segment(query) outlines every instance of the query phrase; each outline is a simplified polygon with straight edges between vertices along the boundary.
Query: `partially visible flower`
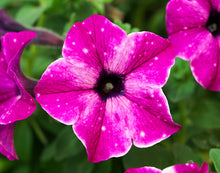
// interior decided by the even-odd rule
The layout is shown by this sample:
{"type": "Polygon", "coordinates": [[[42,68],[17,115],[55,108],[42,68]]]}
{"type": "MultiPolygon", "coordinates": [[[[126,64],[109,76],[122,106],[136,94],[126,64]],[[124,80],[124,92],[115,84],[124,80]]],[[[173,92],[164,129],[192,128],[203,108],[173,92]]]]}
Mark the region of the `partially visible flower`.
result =
{"type": "Polygon", "coordinates": [[[37,35],[31,42],[31,43],[36,44],[54,46],[63,46],[63,42],[64,42],[63,38],[62,38],[53,32],[50,31],[42,28],[31,27],[33,28],[27,27],[17,22],[13,19],[6,13],[4,9],[0,9],[0,36],[2,36],[9,32],[13,32],[28,31],[34,31],[37,35]]]}
{"type": "MultiPolygon", "coordinates": [[[[176,165],[166,168],[163,170],[161,170],[157,168],[151,167],[134,168],[130,168],[124,173],[208,173],[208,169],[209,171],[208,164],[205,162],[204,162],[201,167],[200,169],[198,165],[199,164],[194,163],[180,164],[176,165]]],[[[209,172],[210,173],[215,173],[213,172],[209,172]]]]}
{"type": "Polygon", "coordinates": [[[171,135],[179,130],[181,127],[173,122],[170,114],[168,104],[161,88],[166,82],[169,74],[170,69],[174,62],[175,53],[170,43],[166,40],[150,32],[139,32],[128,35],[120,28],[102,16],[94,15],[84,21],[74,24],[68,33],[63,48],[63,57],[57,60],[49,66],[43,75],[35,89],[36,99],[41,105],[52,117],[61,122],[68,125],[73,125],[73,130],[86,147],[89,161],[96,162],[123,155],[128,152],[133,142],[136,147],[149,147],[167,138],[171,135]]]}
{"type": "Polygon", "coordinates": [[[14,123],[10,123],[12,124],[4,125],[0,125],[0,153],[1,153],[6,156],[9,160],[13,160],[18,159],[18,158],[15,151],[14,146],[13,134],[14,132],[14,123]]]}
{"type": "Polygon", "coordinates": [[[169,36],[168,38],[174,46],[178,51],[178,56],[183,59],[191,61],[191,69],[194,76],[197,82],[207,89],[215,91],[220,91],[220,0],[170,0],[167,6],[167,10],[166,19],[167,29],[169,36]]]}
{"type": "Polygon", "coordinates": [[[25,31],[17,33],[8,33],[1,37],[0,63],[0,132],[2,135],[0,139],[0,142],[2,154],[6,154],[6,156],[10,159],[14,158],[9,155],[14,155],[14,149],[12,149],[13,143],[13,127],[12,123],[16,121],[24,119],[28,117],[33,113],[36,108],[36,104],[32,96],[30,96],[34,94],[33,89],[36,85],[37,81],[28,78],[24,76],[20,68],[20,57],[24,48],[36,35],[34,32],[25,31]],[[6,153],[11,151],[13,153],[6,153]],[[7,132],[9,132],[7,138],[7,132]]]}

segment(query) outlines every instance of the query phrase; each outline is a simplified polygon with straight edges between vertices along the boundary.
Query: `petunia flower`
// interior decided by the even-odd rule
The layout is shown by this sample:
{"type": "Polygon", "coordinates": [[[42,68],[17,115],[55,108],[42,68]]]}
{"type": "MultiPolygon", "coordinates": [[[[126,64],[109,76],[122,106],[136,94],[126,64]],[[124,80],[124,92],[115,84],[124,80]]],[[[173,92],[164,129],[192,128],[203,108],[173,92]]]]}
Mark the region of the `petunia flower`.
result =
{"type": "MultiPolygon", "coordinates": [[[[208,173],[208,169],[209,171],[208,164],[205,162],[204,162],[201,167],[200,169],[198,165],[199,164],[194,163],[180,164],[172,166],[169,167],[162,170],[158,169],[159,168],[149,167],[134,168],[130,168],[124,173],[208,173]]],[[[209,172],[210,173],[215,173],[213,172],[209,172]]]]}
{"type": "Polygon", "coordinates": [[[0,36],[2,36],[9,32],[13,32],[28,31],[34,31],[37,35],[30,43],[42,45],[57,46],[62,46],[64,41],[63,38],[62,38],[53,32],[50,31],[42,28],[30,27],[25,26],[19,23],[13,19],[6,13],[4,9],[0,9],[0,36]]]}
{"type": "Polygon", "coordinates": [[[36,85],[37,81],[28,78],[24,76],[20,68],[20,57],[24,48],[36,35],[34,32],[23,31],[18,33],[8,33],[1,38],[0,63],[0,132],[1,136],[0,141],[0,148],[1,146],[0,152],[8,157],[9,159],[15,158],[14,149],[12,149],[13,141],[13,127],[12,123],[16,121],[24,119],[28,117],[33,113],[36,108],[36,104],[32,96],[30,96],[34,94],[33,89],[36,85]],[[9,152],[9,154],[6,153],[9,152]]]}
{"type": "Polygon", "coordinates": [[[194,76],[197,82],[202,85],[205,89],[209,89],[215,91],[220,91],[220,29],[220,0],[170,0],[167,6],[167,10],[166,19],[167,29],[169,36],[168,38],[177,50],[178,52],[178,56],[183,59],[191,62],[191,69],[194,76]]]}
{"type": "Polygon", "coordinates": [[[61,58],[52,63],[45,71],[35,89],[36,98],[43,108],[55,119],[67,125],[73,125],[74,132],[86,147],[89,161],[96,162],[108,159],[111,157],[118,157],[127,153],[132,145],[132,141],[136,147],[148,147],[153,145],[168,137],[179,130],[181,127],[173,122],[169,110],[167,101],[161,89],[166,82],[171,67],[174,63],[175,54],[171,45],[168,41],[150,32],[139,32],[128,35],[120,28],[102,16],[94,15],[84,21],[75,23],[67,34],[62,53],[64,58],[61,58]]]}

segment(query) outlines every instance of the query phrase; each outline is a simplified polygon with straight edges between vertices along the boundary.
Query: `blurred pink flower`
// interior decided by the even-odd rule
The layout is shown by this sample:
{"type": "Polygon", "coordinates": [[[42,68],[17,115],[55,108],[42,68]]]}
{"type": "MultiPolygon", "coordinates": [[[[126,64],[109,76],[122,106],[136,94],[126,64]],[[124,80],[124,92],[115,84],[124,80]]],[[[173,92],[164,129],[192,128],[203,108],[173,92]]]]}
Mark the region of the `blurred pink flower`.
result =
{"type": "Polygon", "coordinates": [[[33,95],[33,89],[37,82],[24,76],[20,68],[20,57],[24,48],[24,47],[37,35],[33,32],[24,31],[19,33],[8,33],[1,37],[0,63],[0,135],[1,133],[0,142],[0,152],[5,155],[10,159],[17,158],[17,157],[14,151],[13,144],[13,133],[14,125],[10,124],[16,121],[24,119],[28,117],[33,113],[36,108],[36,104],[31,94],[33,95]]]}
{"type": "Polygon", "coordinates": [[[205,88],[215,91],[220,91],[220,0],[170,0],[167,6],[166,12],[167,10],[166,19],[167,29],[169,36],[168,38],[174,46],[178,51],[178,56],[183,59],[191,61],[191,69],[196,81],[200,84],[205,88]]]}
{"type": "MultiPolygon", "coordinates": [[[[172,166],[164,169],[165,170],[162,170],[152,167],[133,168],[131,168],[124,172],[126,173],[208,173],[208,169],[209,171],[208,164],[205,162],[204,162],[201,167],[200,169],[198,165],[199,164],[193,163],[181,164],[172,166]]],[[[209,172],[210,173],[215,173],[213,172],[209,172]]]]}
{"type": "Polygon", "coordinates": [[[133,142],[136,147],[148,147],[153,145],[168,137],[179,130],[181,127],[173,122],[169,110],[167,101],[161,89],[162,86],[166,83],[170,69],[174,62],[175,53],[170,43],[166,40],[150,32],[139,32],[128,35],[120,28],[102,16],[94,15],[84,21],[74,24],[68,33],[63,48],[63,58],[58,59],[49,66],[43,75],[35,89],[36,99],[41,105],[52,117],[61,122],[68,125],[73,125],[73,130],[85,146],[87,150],[89,161],[97,162],[114,157],[122,156],[128,152],[133,142]]]}

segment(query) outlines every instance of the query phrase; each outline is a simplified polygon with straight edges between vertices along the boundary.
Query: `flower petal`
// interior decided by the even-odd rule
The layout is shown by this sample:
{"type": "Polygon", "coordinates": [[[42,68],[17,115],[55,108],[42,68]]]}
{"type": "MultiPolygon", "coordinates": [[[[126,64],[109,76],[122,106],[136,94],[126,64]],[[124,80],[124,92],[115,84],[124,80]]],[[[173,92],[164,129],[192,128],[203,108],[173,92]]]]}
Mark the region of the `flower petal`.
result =
{"type": "Polygon", "coordinates": [[[216,39],[212,36],[208,35],[204,41],[200,40],[201,44],[197,46],[197,52],[195,52],[195,54],[192,58],[191,65],[191,69],[194,76],[197,82],[201,84],[204,88],[216,91],[220,91],[220,53],[219,44],[216,39]]]}
{"type": "Polygon", "coordinates": [[[7,125],[0,125],[0,153],[1,153],[6,156],[9,160],[13,160],[18,159],[18,158],[15,151],[14,144],[13,136],[14,130],[14,124],[11,124],[7,125]]]}
{"type": "Polygon", "coordinates": [[[126,171],[123,173],[161,173],[163,172],[159,169],[152,167],[143,167],[139,168],[130,168],[126,171]]]}
{"type": "Polygon", "coordinates": [[[64,44],[63,51],[63,56],[69,60],[76,60],[80,62],[87,63],[91,67],[98,69],[99,72],[101,69],[105,63],[106,59],[113,57],[115,53],[115,47],[121,44],[122,40],[127,37],[125,32],[120,28],[114,24],[104,17],[99,15],[93,15],[82,22],[75,23],[68,33],[64,44]]]}
{"type": "Polygon", "coordinates": [[[172,34],[180,31],[183,30],[200,27],[205,25],[209,17],[210,11],[211,11],[211,7],[209,1],[205,0],[172,0],[168,2],[166,10],[166,22],[168,34],[172,34]]]}
{"type": "Polygon", "coordinates": [[[202,28],[187,29],[189,30],[180,31],[176,33],[172,34],[170,34],[168,38],[169,40],[173,45],[177,51],[179,57],[185,60],[190,60],[194,57],[197,57],[200,50],[199,47],[203,45],[206,41],[207,37],[211,37],[212,36],[210,32],[204,28],[200,27],[202,28]]]}
{"type": "Polygon", "coordinates": [[[23,31],[18,33],[12,32],[10,32],[6,34],[1,38],[2,46],[2,50],[4,54],[7,63],[8,63],[16,57],[17,57],[16,62],[18,67],[20,59],[20,56],[25,46],[36,36],[35,32],[29,31],[23,31]]]}
{"type": "Polygon", "coordinates": [[[189,173],[195,172],[196,173],[208,173],[208,164],[205,162],[204,161],[202,168],[200,169],[198,165],[199,164],[193,163],[181,164],[172,166],[164,169],[162,172],[163,173],[189,173]]]}
{"type": "Polygon", "coordinates": [[[210,0],[211,3],[213,8],[219,12],[220,10],[220,0],[210,0]]]}
{"type": "Polygon", "coordinates": [[[87,67],[88,65],[83,63],[79,64],[72,64],[68,62],[64,58],[60,58],[51,64],[44,73],[41,78],[34,91],[36,96],[37,100],[46,111],[54,118],[63,123],[68,124],[72,124],[76,120],[80,110],[85,108],[88,100],[90,96],[94,91],[92,90],[99,75],[95,69],[87,67]]]}
{"type": "Polygon", "coordinates": [[[123,155],[127,153],[132,145],[124,117],[125,117],[127,111],[124,109],[120,109],[122,103],[117,98],[108,99],[106,103],[101,100],[98,95],[94,95],[94,97],[90,99],[87,105],[87,109],[83,112],[82,112],[80,117],[77,122],[72,126],[76,134],[81,140],[87,149],[88,156],[88,160],[93,162],[97,162],[101,161],[106,160],[112,157],[118,157],[123,155]]]}
{"type": "Polygon", "coordinates": [[[127,40],[125,40],[117,50],[117,52],[113,59],[109,59],[108,64],[111,64],[106,68],[112,71],[121,74],[128,74],[137,69],[141,68],[148,73],[150,79],[155,79],[151,82],[157,83],[164,84],[167,77],[167,72],[170,67],[174,64],[174,60],[176,53],[169,42],[161,37],[149,32],[136,32],[138,33],[133,33],[129,35],[127,40]],[[155,81],[156,77],[159,80],[155,81]]]}

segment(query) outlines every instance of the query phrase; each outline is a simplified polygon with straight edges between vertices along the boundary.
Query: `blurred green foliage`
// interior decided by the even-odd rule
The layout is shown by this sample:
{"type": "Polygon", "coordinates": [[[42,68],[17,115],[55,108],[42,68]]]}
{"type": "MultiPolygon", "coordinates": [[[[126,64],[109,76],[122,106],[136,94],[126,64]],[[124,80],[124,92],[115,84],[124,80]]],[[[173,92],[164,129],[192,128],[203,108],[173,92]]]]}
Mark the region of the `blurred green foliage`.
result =
{"type": "MultiPolygon", "coordinates": [[[[180,131],[161,143],[151,147],[142,149],[134,147],[124,156],[120,158],[112,158],[107,161],[98,163],[91,163],[87,161],[87,156],[85,148],[74,134],[70,126],[65,126],[49,117],[38,104],[38,108],[30,118],[16,123],[14,139],[15,145],[19,160],[11,162],[7,160],[4,156],[0,155],[0,173],[77,173],[122,173],[127,169],[131,167],[153,166],[161,169],[176,164],[190,162],[195,162],[201,165],[203,161],[209,162],[210,170],[220,171],[220,93],[206,90],[196,83],[191,73],[189,62],[176,58],[176,62],[171,71],[169,79],[163,89],[168,100],[171,113],[175,122],[179,123],[183,127],[180,131]]],[[[113,21],[128,33],[147,30],[155,33],[163,37],[167,37],[165,22],[165,10],[168,0],[141,0],[137,1],[131,0],[0,0],[0,8],[4,8],[10,16],[25,25],[36,27],[42,27],[53,31],[64,37],[74,22],[81,21],[93,14],[101,14],[113,21]]],[[[42,74],[48,65],[61,56],[61,48],[45,47],[33,45],[29,45],[25,50],[22,56],[21,65],[23,72],[27,75],[39,79],[42,74]]]]}

